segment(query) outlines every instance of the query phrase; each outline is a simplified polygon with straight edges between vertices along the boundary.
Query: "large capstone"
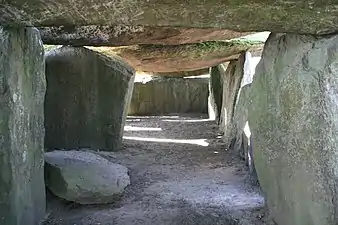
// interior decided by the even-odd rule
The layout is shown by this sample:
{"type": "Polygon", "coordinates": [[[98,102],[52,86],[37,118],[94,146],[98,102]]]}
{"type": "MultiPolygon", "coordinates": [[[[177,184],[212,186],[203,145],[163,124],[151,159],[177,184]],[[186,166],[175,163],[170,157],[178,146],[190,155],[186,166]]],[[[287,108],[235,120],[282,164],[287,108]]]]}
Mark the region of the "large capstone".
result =
{"type": "Polygon", "coordinates": [[[187,1],[179,0],[173,1],[153,0],[123,0],[118,1],[106,0],[63,0],[43,1],[39,0],[21,1],[6,0],[1,2],[0,13],[0,24],[9,25],[13,25],[58,26],[77,27],[83,25],[108,25],[125,24],[132,27],[140,25],[152,27],[161,27],[165,26],[174,27],[224,28],[239,31],[260,31],[289,32],[313,34],[326,34],[338,31],[337,2],[332,0],[310,1],[299,0],[291,1],[277,1],[273,0],[255,1],[249,0],[235,1],[213,0],[193,0],[187,1]]]}
{"type": "Polygon", "coordinates": [[[144,83],[142,82],[135,82],[134,91],[133,93],[129,111],[129,115],[160,115],[174,113],[208,113],[208,78],[157,78],[144,83]]]}
{"type": "Polygon", "coordinates": [[[207,29],[195,28],[171,27],[160,27],[138,26],[131,26],[119,24],[120,25],[106,26],[99,26],[95,25],[83,26],[69,26],[47,27],[39,27],[43,42],[44,44],[59,45],[84,46],[125,46],[139,44],[149,44],[170,45],[174,45],[190,43],[197,43],[205,41],[220,40],[227,40],[251,34],[253,32],[238,32],[231,30],[212,28],[207,29]]]}
{"type": "Polygon", "coordinates": [[[38,225],[43,218],[45,211],[45,189],[43,173],[44,162],[43,157],[44,148],[43,143],[44,135],[43,116],[43,105],[46,85],[44,71],[44,54],[42,44],[38,30],[31,28],[0,28],[0,225],[38,225]]]}
{"type": "Polygon", "coordinates": [[[252,86],[251,94],[253,99],[249,112],[249,122],[253,137],[254,155],[255,164],[261,186],[266,195],[268,205],[277,224],[308,225],[330,225],[337,224],[338,218],[338,123],[338,36],[317,37],[287,34],[271,34],[267,41],[261,61],[258,65],[252,86]]]}
{"type": "Polygon", "coordinates": [[[229,61],[238,59],[242,52],[248,51],[257,52],[261,52],[264,46],[264,42],[253,40],[239,39],[241,40],[233,39],[235,40],[217,41],[209,41],[200,43],[196,43],[176,45],[139,45],[115,47],[87,47],[93,50],[108,56],[112,55],[113,56],[117,55],[124,59],[138,71],[164,73],[168,73],[184,71],[194,71],[215,66],[229,61]]]}
{"type": "Polygon", "coordinates": [[[125,188],[130,184],[130,180],[127,168],[121,165],[113,163],[102,157],[93,153],[81,151],[53,151],[45,154],[45,159],[46,163],[45,170],[45,174],[46,184],[50,191],[57,196],[63,199],[81,204],[99,204],[112,203],[117,200],[117,198],[123,194],[125,188]]]}
{"type": "Polygon", "coordinates": [[[45,125],[46,131],[45,146],[49,149],[59,149],[88,148],[112,150],[118,150],[121,144],[124,124],[132,93],[134,78],[134,70],[120,59],[115,57],[108,58],[88,49],[80,47],[62,47],[48,52],[46,55],[46,66],[47,88],[45,106],[45,125]]]}

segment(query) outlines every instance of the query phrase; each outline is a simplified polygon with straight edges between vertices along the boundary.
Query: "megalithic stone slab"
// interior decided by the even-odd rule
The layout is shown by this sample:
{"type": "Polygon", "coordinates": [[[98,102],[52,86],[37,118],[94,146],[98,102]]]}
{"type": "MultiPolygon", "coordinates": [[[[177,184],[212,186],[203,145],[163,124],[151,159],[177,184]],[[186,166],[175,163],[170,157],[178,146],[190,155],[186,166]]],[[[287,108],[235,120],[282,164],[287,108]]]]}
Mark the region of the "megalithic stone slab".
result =
{"type": "Polygon", "coordinates": [[[241,86],[242,78],[243,80],[244,71],[245,55],[244,51],[240,56],[238,60],[231,61],[226,69],[224,73],[223,82],[223,90],[222,105],[220,121],[220,128],[224,133],[224,139],[226,143],[227,148],[231,147],[231,143],[235,137],[233,126],[233,120],[235,107],[241,86]]]}
{"type": "Polygon", "coordinates": [[[135,82],[132,98],[129,110],[129,115],[164,115],[174,113],[207,113],[208,93],[208,78],[191,78],[187,79],[183,78],[156,78],[145,83],[135,82]]]}
{"type": "Polygon", "coordinates": [[[120,58],[108,57],[83,47],[62,47],[46,53],[46,66],[47,88],[45,106],[45,124],[46,132],[45,145],[47,149],[63,149],[86,148],[109,150],[116,150],[120,148],[122,140],[124,125],[132,94],[135,72],[133,68],[126,64],[120,58]]]}
{"type": "Polygon", "coordinates": [[[287,34],[270,34],[264,49],[262,59],[257,67],[251,90],[252,103],[249,112],[249,124],[253,136],[254,160],[259,180],[267,199],[267,203],[277,224],[284,225],[332,225],[337,224],[338,218],[338,78],[338,35],[321,37],[287,34]]]}
{"type": "Polygon", "coordinates": [[[218,125],[220,121],[220,117],[222,109],[223,88],[223,83],[225,72],[226,64],[221,64],[210,68],[209,91],[209,96],[208,100],[209,106],[209,116],[211,119],[215,119],[218,125]]]}
{"type": "Polygon", "coordinates": [[[0,225],[38,225],[43,218],[45,211],[44,159],[44,151],[43,142],[44,140],[43,107],[46,85],[44,71],[44,54],[42,44],[38,30],[34,28],[0,28],[0,225]]]}

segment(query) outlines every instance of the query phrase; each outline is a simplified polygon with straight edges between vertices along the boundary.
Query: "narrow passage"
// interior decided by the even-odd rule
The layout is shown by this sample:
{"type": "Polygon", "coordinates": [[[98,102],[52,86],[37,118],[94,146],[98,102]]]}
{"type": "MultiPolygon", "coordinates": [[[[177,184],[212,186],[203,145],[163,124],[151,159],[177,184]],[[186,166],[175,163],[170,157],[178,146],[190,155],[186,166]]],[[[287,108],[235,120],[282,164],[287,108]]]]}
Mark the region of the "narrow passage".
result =
{"type": "Polygon", "coordinates": [[[128,167],[130,171],[131,184],[119,201],[115,204],[94,206],[70,204],[66,205],[58,200],[49,201],[49,209],[51,213],[44,225],[181,225],[232,225],[236,224],[247,225],[264,224],[264,201],[257,188],[251,184],[246,166],[233,152],[224,149],[224,145],[218,133],[218,128],[214,121],[208,120],[205,116],[197,115],[174,115],[172,116],[137,117],[128,117],[125,127],[124,140],[124,149],[118,152],[100,152],[100,154],[111,161],[128,167]]]}

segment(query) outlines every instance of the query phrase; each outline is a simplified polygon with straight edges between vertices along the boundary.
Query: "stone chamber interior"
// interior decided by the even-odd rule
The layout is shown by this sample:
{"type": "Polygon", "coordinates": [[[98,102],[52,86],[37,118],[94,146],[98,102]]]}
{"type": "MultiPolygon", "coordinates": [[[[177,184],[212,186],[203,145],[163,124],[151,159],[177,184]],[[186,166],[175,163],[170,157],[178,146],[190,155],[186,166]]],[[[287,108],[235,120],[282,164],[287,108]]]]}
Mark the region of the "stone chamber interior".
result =
{"type": "Polygon", "coordinates": [[[313,2],[297,1],[291,2],[259,1],[223,2],[218,0],[185,2],[181,1],[114,1],[100,0],[95,3],[84,0],[45,2],[34,0],[25,3],[8,1],[0,2],[0,225],[7,225],[273,225],[338,225],[337,177],[338,159],[337,152],[338,134],[338,30],[337,3],[330,1],[313,2]]]}

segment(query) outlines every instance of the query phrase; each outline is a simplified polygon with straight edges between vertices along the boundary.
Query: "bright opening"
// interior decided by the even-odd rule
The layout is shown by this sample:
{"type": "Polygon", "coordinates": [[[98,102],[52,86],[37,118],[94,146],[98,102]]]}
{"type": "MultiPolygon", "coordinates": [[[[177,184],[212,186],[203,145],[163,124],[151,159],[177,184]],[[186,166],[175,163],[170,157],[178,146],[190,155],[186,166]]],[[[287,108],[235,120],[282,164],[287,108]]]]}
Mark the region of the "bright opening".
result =
{"type": "Polygon", "coordinates": [[[210,118],[206,119],[189,119],[185,120],[173,119],[165,119],[161,121],[168,122],[202,122],[211,121],[214,119],[209,119],[210,118]]]}
{"type": "Polygon", "coordinates": [[[191,144],[203,146],[209,146],[209,143],[205,141],[208,139],[171,139],[153,138],[133,137],[128,136],[124,136],[123,139],[129,140],[133,140],[149,142],[155,142],[170,143],[174,143],[191,144]]]}
{"type": "Polygon", "coordinates": [[[125,126],[124,129],[124,131],[162,131],[162,129],[161,128],[145,127],[139,127],[129,126],[125,126]]]}

